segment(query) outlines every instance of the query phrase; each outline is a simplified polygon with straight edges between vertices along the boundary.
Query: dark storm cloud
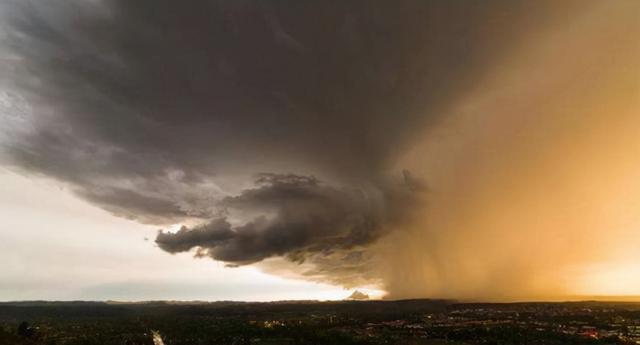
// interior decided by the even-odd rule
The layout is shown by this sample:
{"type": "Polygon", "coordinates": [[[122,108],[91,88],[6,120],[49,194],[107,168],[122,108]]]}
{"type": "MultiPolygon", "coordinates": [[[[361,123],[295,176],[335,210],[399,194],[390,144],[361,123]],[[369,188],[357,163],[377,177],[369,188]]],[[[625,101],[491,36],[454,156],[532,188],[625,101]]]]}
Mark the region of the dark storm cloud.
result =
{"type": "MultiPolygon", "coordinates": [[[[526,26],[534,10],[523,4],[434,1],[175,1],[171,0],[53,1],[10,0],[0,4],[2,45],[0,53],[3,117],[0,129],[1,157],[4,165],[19,171],[47,176],[63,182],[77,195],[117,215],[159,225],[195,220],[204,225],[170,234],[160,233],[156,242],[169,253],[202,247],[208,256],[231,263],[254,262],[270,256],[285,256],[298,261],[309,251],[317,262],[349,257],[348,248],[370,244],[392,225],[400,223],[413,203],[398,195],[387,176],[396,158],[428,124],[436,120],[440,110],[465,91],[507,47],[520,26],[526,26]],[[247,178],[261,172],[274,173],[260,177],[255,187],[247,186],[247,178]],[[226,208],[234,211],[240,222],[220,215],[226,208]],[[324,181],[286,173],[318,176],[324,181]]],[[[403,186],[417,193],[426,188],[407,172],[403,186]]],[[[331,272],[332,267],[317,267],[317,272],[331,272]]]]}
{"type": "MultiPolygon", "coordinates": [[[[155,241],[163,250],[173,253],[187,251],[197,247],[199,256],[207,255],[217,260],[233,264],[244,264],[256,262],[270,257],[287,255],[293,261],[304,262],[308,253],[321,253],[328,255],[336,251],[350,250],[370,243],[395,224],[389,223],[399,218],[387,213],[394,209],[386,205],[394,202],[410,208],[415,201],[408,188],[401,188],[376,195],[368,195],[361,190],[337,189],[323,184],[315,178],[290,174],[286,175],[263,174],[256,180],[257,186],[245,190],[237,196],[223,198],[219,204],[227,208],[229,212],[239,211],[252,220],[233,226],[223,217],[191,229],[183,227],[176,233],[160,232],[155,241]],[[395,199],[389,198],[393,194],[395,199]]],[[[355,252],[341,258],[346,261],[360,261],[361,257],[355,252]]]]}
{"type": "Polygon", "coordinates": [[[190,230],[184,226],[175,233],[168,233],[160,232],[156,238],[156,242],[160,248],[168,252],[173,253],[187,251],[197,246],[204,247],[216,247],[233,238],[235,234],[231,229],[231,225],[224,218],[220,218],[199,226],[190,230]]]}

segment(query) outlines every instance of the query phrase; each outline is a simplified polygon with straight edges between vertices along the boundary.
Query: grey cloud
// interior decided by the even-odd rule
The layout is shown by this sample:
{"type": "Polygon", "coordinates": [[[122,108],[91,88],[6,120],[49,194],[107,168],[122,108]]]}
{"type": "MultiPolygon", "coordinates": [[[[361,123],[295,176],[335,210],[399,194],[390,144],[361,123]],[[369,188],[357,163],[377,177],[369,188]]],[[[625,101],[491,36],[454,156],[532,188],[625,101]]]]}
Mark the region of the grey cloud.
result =
{"type": "Polygon", "coordinates": [[[543,4],[532,8],[521,3],[425,1],[362,2],[358,1],[236,1],[110,0],[98,1],[56,0],[46,1],[10,0],[0,3],[0,85],[7,100],[20,99],[20,103],[2,107],[12,115],[0,119],[0,158],[2,165],[23,173],[47,176],[59,181],[80,197],[119,216],[160,225],[189,221],[204,224],[172,234],[159,233],[158,245],[171,253],[201,246],[211,258],[241,264],[275,256],[317,262],[314,276],[335,274],[333,265],[357,246],[367,246],[407,218],[416,200],[405,188],[420,192],[425,186],[406,173],[404,183],[388,179],[396,160],[425,128],[439,119],[440,112],[467,90],[510,45],[536,12],[545,12],[543,4]],[[258,172],[272,173],[259,177],[255,188],[247,183],[258,172]]]}
{"type": "MultiPolygon", "coordinates": [[[[206,256],[235,265],[252,263],[276,256],[287,256],[291,261],[302,262],[311,256],[315,263],[335,252],[345,252],[360,246],[368,245],[392,227],[393,216],[387,214],[382,210],[392,210],[386,203],[402,201],[402,207],[414,207],[409,198],[389,198],[388,194],[410,194],[409,189],[392,191],[379,195],[368,195],[362,191],[343,188],[339,189],[325,185],[312,176],[263,174],[256,179],[257,186],[244,190],[241,194],[223,199],[220,204],[228,208],[229,213],[242,212],[249,221],[233,226],[223,217],[191,229],[184,227],[175,233],[159,232],[156,242],[160,248],[171,253],[182,252],[198,247],[198,256],[206,256]]],[[[355,251],[342,255],[343,262],[362,262],[362,256],[355,251]]]]}
{"type": "Polygon", "coordinates": [[[157,235],[156,242],[160,248],[168,252],[173,253],[187,251],[197,246],[204,247],[215,247],[222,244],[227,241],[232,239],[235,235],[231,228],[231,226],[225,219],[221,218],[212,221],[206,224],[197,227],[193,229],[189,229],[184,226],[174,234],[161,232],[157,235]]]}

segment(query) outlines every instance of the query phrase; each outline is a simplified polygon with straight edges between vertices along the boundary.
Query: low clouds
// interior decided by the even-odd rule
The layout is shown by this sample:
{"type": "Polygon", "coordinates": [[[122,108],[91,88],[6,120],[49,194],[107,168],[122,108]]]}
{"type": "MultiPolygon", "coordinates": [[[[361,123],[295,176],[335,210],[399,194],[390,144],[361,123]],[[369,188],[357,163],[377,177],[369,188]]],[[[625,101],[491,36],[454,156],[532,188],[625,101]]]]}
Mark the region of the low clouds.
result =
{"type": "MultiPolygon", "coordinates": [[[[309,255],[321,254],[327,256],[337,252],[343,252],[365,247],[398,224],[393,224],[404,217],[388,212],[402,212],[401,208],[414,208],[417,201],[408,185],[400,185],[394,190],[373,194],[360,190],[344,188],[340,189],[328,186],[313,177],[294,175],[261,174],[257,179],[255,187],[244,190],[238,195],[222,199],[219,203],[230,216],[221,217],[190,229],[183,227],[175,233],[160,232],[155,241],[163,250],[173,253],[187,251],[198,247],[197,256],[205,256],[234,265],[254,263],[275,256],[285,256],[294,261],[303,263],[309,255]],[[248,220],[233,226],[228,219],[233,216],[248,220]]],[[[350,259],[361,262],[362,256],[354,253],[350,259]]]]}

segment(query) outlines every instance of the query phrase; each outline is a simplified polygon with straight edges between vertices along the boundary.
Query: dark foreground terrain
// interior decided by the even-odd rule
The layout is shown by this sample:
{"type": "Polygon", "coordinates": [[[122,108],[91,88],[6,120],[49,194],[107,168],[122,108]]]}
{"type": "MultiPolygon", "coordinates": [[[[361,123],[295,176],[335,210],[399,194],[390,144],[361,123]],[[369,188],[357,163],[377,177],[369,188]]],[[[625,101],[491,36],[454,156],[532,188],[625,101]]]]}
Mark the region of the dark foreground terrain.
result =
{"type": "Polygon", "coordinates": [[[640,344],[640,304],[599,302],[492,304],[463,304],[443,301],[421,300],[406,301],[237,303],[233,302],[199,303],[179,303],[157,302],[130,304],[87,302],[32,302],[0,303],[0,344],[167,344],[235,344],[239,345],[316,344],[416,344],[430,345],[451,344],[640,344]]]}

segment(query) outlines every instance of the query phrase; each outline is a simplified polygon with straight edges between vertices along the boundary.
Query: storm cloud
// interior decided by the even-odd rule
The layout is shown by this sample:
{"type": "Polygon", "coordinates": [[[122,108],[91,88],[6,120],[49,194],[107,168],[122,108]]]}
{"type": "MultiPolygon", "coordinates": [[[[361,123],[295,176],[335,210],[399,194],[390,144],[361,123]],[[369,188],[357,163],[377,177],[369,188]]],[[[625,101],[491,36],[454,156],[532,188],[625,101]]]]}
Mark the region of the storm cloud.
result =
{"type": "MultiPolygon", "coordinates": [[[[401,284],[417,275],[403,270],[415,263],[413,252],[448,253],[446,235],[457,216],[435,221],[436,227],[421,219],[445,189],[425,178],[433,170],[457,179],[447,196],[461,196],[454,203],[448,199],[435,208],[445,214],[460,214],[458,208],[474,190],[468,188],[481,172],[457,168],[475,160],[473,142],[458,141],[444,152],[416,151],[436,128],[443,128],[470,108],[499,114],[504,108],[485,109],[480,101],[470,104],[469,97],[482,93],[495,95],[527,82],[504,81],[499,87],[490,83],[498,70],[514,68],[509,57],[540,38],[538,27],[557,27],[576,12],[580,2],[472,1],[198,1],[144,0],[48,1],[10,0],[0,3],[0,159],[3,166],[14,171],[54,179],[77,196],[116,215],[159,226],[184,224],[177,232],[159,231],[155,243],[167,253],[190,252],[235,266],[260,263],[268,272],[281,273],[291,267],[303,278],[352,286],[377,282],[404,297],[424,294],[401,284]],[[382,242],[419,231],[425,240],[378,250],[382,242]],[[469,102],[467,110],[451,110],[469,102]],[[269,259],[284,259],[285,264],[275,264],[269,259]]],[[[444,289],[458,283],[428,273],[419,285],[439,280],[444,289]]],[[[478,132],[495,125],[472,119],[478,132]]]]}
{"type": "Polygon", "coordinates": [[[399,212],[387,203],[400,204],[408,208],[413,207],[409,187],[377,195],[367,195],[361,190],[337,189],[324,185],[315,178],[295,175],[282,175],[264,174],[257,179],[258,186],[244,191],[239,195],[222,199],[218,204],[224,207],[227,213],[242,212],[239,218],[251,220],[233,227],[227,219],[227,215],[191,229],[183,227],[175,233],[159,232],[156,242],[163,250],[173,253],[187,251],[197,247],[199,256],[209,256],[214,259],[232,264],[248,264],[276,256],[286,256],[295,262],[304,262],[308,253],[328,255],[335,251],[348,250],[367,245],[382,235],[384,231],[392,228],[401,216],[388,212],[399,212]]]}
{"type": "MultiPolygon", "coordinates": [[[[115,214],[150,224],[196,223],[173,234],[161,232],[156,240],[160,248],[173,253],[199,247],[199,253],[233,264],[245,264],[280,255],[299,262],[309,253],[330,253],[370,244],[402,222],[417,197],[398,197],[400,193],[423,194],[423,183],[394,165],[396,158],[426,126],[438,120],[438,111],[469,85],[495,53],[484,44],[486,34],[500,34],[506,39],[489,46],[499,51],[512,33],[499,28],[516,23],[514,18],[486,26],[493,6],[439,2],[403,1],[395,3],[313,2],[196,1],[182,4],[171,1],[13,1],[2,3],[3,94],[6,111],[1,133],[3,163],[11,169],[58,179],[78,196],[115,214]]],[[[525,14],[525,6],[510,6],[507,10],[525,14]]]]}

